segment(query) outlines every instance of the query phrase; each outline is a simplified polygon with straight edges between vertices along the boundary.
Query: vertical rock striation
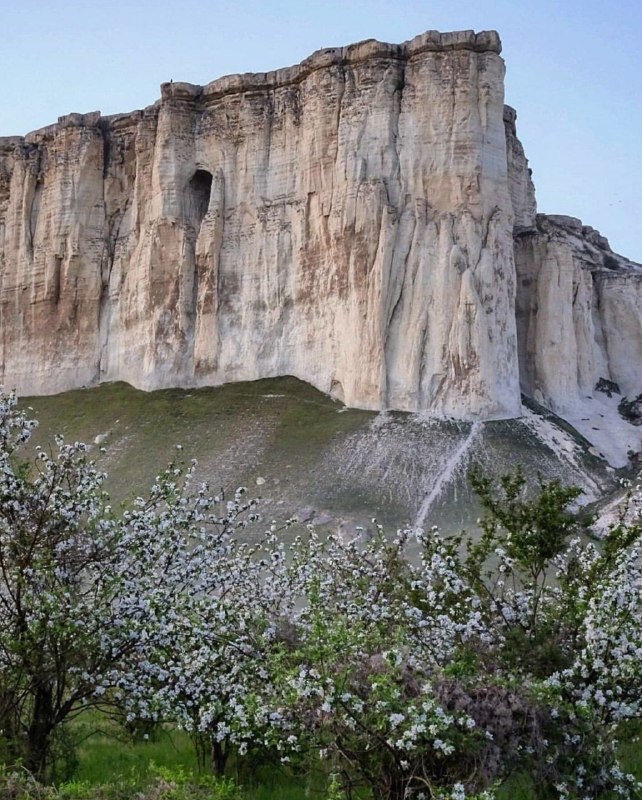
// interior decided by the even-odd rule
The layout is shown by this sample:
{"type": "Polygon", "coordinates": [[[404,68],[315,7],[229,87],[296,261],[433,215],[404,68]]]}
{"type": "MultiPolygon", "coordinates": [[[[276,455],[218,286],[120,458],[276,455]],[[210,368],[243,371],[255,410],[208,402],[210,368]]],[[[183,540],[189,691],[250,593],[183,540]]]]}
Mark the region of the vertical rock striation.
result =
{"type": "Polygon", "coordinates": [[[423,410],[465,417],[511,416],[520,413],[514,313],[513,220],[503,121],[503,65],[496,33],[427,33],[401,46],[371,41],[316,53],[298,66],[266,74],[227,77],[203,87],[179,83],[163,84],[161,101],[142,112],[115,117],[72,115],[23,139],[1,140],[0,157],[2,363],[4,380],[24,393],[47,393],[101,380],[123,379],[141,388],[209,384],[292,373],[353,406],[423,410]]]}
{"type": "Polygon", "coordinates": [[[621,393],[633,397],[642,392],[642,267],[612,252],[607,240],[596,231],[572,217],[537,215],[533,229],[520,231],[516,237],[515,252],[518,281],[516,309],[521,384],[526,394],[561,415],[571,414],[591,398],[601,378],[617,384],[621,393]]]}
{"type": "Polygon", "coordinates": [[[204,385],[290,374],[353,406],[424,411],[467,419],[519,416],[521,387],[555,410],[592,389],[598,376],[617,380],[628,392],[641,391],[640,271],[611,252],[598,235],[576,222],[538,216],[529,168],[515,130],[515,112],[504,105],[502,48],[495,32],[438,34],[432,30],[400,46],[371,41],[317,52],[300,65],[270,73],[226,77],[202,87],[183,83],[163,84],[161,100],[142,111],[109,117],[73,114],[27,136],[0,139],[0,381],[24,394],[46,394],[101,381],[124,380],[140,388],[204,385]]]}

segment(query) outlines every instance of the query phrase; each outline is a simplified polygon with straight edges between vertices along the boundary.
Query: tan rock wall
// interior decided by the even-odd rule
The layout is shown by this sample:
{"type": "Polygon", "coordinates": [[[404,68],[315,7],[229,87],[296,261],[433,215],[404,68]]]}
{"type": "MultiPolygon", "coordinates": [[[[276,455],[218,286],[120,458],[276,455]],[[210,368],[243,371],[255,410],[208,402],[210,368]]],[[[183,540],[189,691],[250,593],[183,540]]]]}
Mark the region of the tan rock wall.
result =
{"type": "Polygon", "coordinates": [[[503,66],[496,34],[429,32],[402,46],[371,42],[317,53],[297,67],[261,75],[230,76],[205,86],[163,84],[161,101],[142,112],[110,118],[75,114],[21,140],[0,140],[0,246],[3,381],[24,393],[49,393],[101,380],[125,380],[144,389],[173,385],[202,385],[291,373],[354,406],[428,411],[464,417],[514,416],[520,410],[514,306],[513,217],[503,116],[503,66]]]}
{"type": "Polygon", "coordinates": [[[536,229],[516,237],[515,253],[518,285],[516,307],[521,384],[527,394],[558,413],[567,414],[590,399],[600,378],[617,382],[622,393],[631,397],[642,392],[642,267],[612,252],[606,239],[576,219],[568,217],[538,215],[536,229]]]}

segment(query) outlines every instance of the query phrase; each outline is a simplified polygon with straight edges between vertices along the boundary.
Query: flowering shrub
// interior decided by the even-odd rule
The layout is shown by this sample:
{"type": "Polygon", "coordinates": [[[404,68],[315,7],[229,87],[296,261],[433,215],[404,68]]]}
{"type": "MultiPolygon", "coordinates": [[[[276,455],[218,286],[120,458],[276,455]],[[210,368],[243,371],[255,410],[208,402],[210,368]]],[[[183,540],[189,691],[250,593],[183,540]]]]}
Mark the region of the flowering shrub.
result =
{"type": "Polygon", "coordinates": [[[479,474],[471,478],[487,513],[478,538],[403,532],[390,544],[380,534],[366,542],[321,541],[314,533],[293,543],[291,561],[283,567],[300,602],[263,660],[264,681],[240,712],[260,743],[277,750],[285,762],[300,760],[314,750],[326,760],[348,794],[357,784],[366,784],[376,798],[465,797],[489,791],[514,770],[529,771],[543,796],[594,798],[613,792],[632,797],[641,787],[618,766],[617,736],[624,722],[640,718],[642,695],[642,582],[640,570],[641,517],[613,526],[601,540],[591,540],[568,507],[579,492],[553,482],[542,485],[535,500],[525,500],[525,480],[519,473],[503,478],[498,488],[479,474]],[[410,546],[421,548],[418,558],[405,558],[410,546]]]}
{"type": "Polygon", "coordinates": [[[9,761],[22,761],[29,771],[42,779],[51,765],[52,748],[63,723],[87,707],[112,703],[114,690],[123,684],[133,689],[136,683],[132,669],[141,670],[146,652],[165,645],[173,624],[181,624],[181,600],[200,592],[215,570],[211,568],[223,557],[235,527],[246,524],[242,515],[252,504],[243,504],[240,495],[226,503],[223,497],[212,497],[203,485],[191,496],[188,491],[193,472],[172,463],[158,478],[147,498],[137,498],[132,508],[116,516],[101,486],[105,477],[88,457],[88,448],[82,443],[67,444],[58,436],[53,454],[39,448],[34,467],[19,459],[20,449],[29,439],[35,423],[18,410],[15,395],[1,395],[0,404],[0,743],[9,761]]]}

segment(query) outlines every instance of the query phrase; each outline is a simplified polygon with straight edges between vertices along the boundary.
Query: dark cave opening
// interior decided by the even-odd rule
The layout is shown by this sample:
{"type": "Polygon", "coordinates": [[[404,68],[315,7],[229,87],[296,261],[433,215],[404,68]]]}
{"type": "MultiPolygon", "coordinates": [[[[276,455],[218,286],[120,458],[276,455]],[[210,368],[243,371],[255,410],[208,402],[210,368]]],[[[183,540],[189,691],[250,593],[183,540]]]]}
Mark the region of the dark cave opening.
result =
{"type": "Polygon", "coordinates": [[[213,177],[211,173],[206,170],[201,169],[197,169],[195,173],[190,180],[188,187],[190,198],[190,210],[197,228],[199,228],[205,215],[209,207],[213,177]]]}

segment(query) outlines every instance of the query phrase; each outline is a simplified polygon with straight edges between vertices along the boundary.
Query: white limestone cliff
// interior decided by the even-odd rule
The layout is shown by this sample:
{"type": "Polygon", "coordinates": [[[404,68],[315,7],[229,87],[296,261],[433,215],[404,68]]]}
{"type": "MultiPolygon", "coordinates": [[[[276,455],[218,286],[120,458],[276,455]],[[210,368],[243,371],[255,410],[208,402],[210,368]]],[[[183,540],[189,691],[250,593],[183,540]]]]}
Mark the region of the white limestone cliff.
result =
{"type": "Polygon", "coordinates": [[[161,101],[145,111],[123,116],[73,115],[24,138],[0,142],[0,250],[3,382],[25,393],[49,393],[97,381],[122,379],[144,389],[173,385],[203,385],[292,373],[353,406],[429,411],[464,417],[509,417],[520,413],[514,313],[513,223],[503,119],[503,63],[496,33],[427,33],[401,46],[370,42],[316,53],[299,66],[262,75],[231,76],[203,87],[177,83],[163,85],[161,101]]]}
{"type": "Polygon", "coordinates": [[[526,394],[572,423],[615,466],[625,466],[629,451],[638,452],[642,449],[642,429],[629,424],[617,412],[618,401],[625,397],[633,399],[642,393],[642,267],[612,252],[607,240],[596,231],[570,216],[538,215],[533,228],[519,231],[515,243],[517,282],[516,313],[521,385],[526,394]],[[597,388],[606,383],[607,393],[597,388]]]}
{"type": "Polygon", "coordinates": [[[596,232],[566,218],[537,216],[530,170],[515,130],[515,112],[504,105],[502,48],[495,32],[438,34],[432,30],[400,46],[371,41],[318,52],[299,65],[267,74],[227,76],[202,87],[181,83],[163,84],[161,100],[142,111],[109,117],[73,114],[27,136],[0,139],[0,381],[24,394],[47,394],[101,381],[124,380],[140,388],[207,385],[291,374],[355,407],[411,410],[474,419],[518,416],[521,412],[520,389],[557,412],[570,413],[593,394],[598,378],[613,380],[630,396],[642,391],[641,268],[614,254],[596,232]]]}
{"type": "Polygon", "coordinates": [[[518,283],[516,311],[520,345],[521,383],[527,394],[558,413],[564,413],[592,395],[600,378],[616,383],[624,394],[637,395],[642,391],[642,267],[612,252],[606,239],[573,217],[538,215],[536,229],[522,233],[516,239],[516,256],[518,283]]]}

